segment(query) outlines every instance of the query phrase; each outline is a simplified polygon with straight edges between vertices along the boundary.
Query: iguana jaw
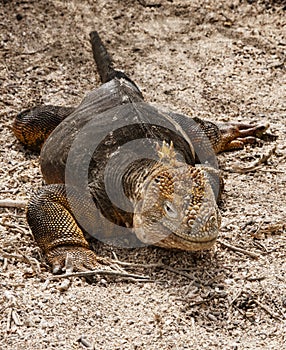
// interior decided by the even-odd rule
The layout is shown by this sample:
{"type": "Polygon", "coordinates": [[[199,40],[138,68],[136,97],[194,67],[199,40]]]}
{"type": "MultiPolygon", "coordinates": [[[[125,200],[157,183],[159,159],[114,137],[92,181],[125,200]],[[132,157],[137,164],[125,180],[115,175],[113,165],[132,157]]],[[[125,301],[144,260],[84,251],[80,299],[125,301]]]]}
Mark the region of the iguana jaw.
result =
{"type": "Polygon", "coordinates": [[[152,232],[148,227],[140,226],[141,220],[137,216],[134,221],[135,225],[134,227],[136,236],[144,243],[170,249],[177,249],[187,251],[209,250],[215,243],[219,233],[220,221],[220,217],[219,213],[215,220],[212,224],[212,228],[208,231],[206,230],[207,224],[195,226],[188,230],[185,230],[185,227],[179,227],[176,229],[171,229],[171,227],[167,227],[163,221],[152,226],[152,232]]]}
{"type": "MultiPolygon", "coordinates": [[[[197,232],[195,228],[193,228],[187,233],[183,233],[180,229],[172,231],[173,230],[168,229],[169,233],[167,237],[155,243],[156,246],[167,248],[178,249],[186,251],[191,251],[206,250],[211,248],[215,244],[219,231],[220,219],[219,217],[215,224],[210,231],[206,231],[204,227],[199,228],[197,232]]],[[[166,227],[164,227],[164,231],[166,232],[166,227]]]]}
{"type": "Polygon", "coordinates": [[[171,249],[177,249],[187,251],[195,251],[206,250],[211,249],[214,245],[216,241],[216,237],[208,241],[201,242],[197,241],[187,240],[183,239],[175,234],[171,233],[165,241],[165,239],[156,243],[155,245],[161,247],[171,249]]]}

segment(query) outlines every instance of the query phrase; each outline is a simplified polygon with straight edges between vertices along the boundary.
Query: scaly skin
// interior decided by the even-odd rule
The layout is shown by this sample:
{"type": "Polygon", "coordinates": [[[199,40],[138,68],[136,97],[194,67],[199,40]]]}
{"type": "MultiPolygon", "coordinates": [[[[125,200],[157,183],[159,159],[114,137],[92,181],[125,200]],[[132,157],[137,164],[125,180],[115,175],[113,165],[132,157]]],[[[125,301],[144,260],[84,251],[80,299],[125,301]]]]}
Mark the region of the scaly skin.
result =
{"type": "Polygon", "coordinates": [[[70,114],[76,109],[72,107],[62,107],[49,105],[47,106],[29,109],[24,111],[17,115],[14,121],[13,126],[13,131],[18,140],[28,148],[34,151],[40,151],[44,142],[55,128],[58,125],[70,114]]]}
{"type": "MultiPolygon", "coordinates": [[[[128,226],[134,227],[134,233],[140,241],[146,244],[152,244],[163,247],[194,251],[210,248],[214,243],[219,231],[220,217],[215,197],[206,174],[208,169],[203,167],[197,168],[177,161],[175,152],[170,156],[163,153],[159,162],[147,161],[140,166],[144,168],[144,181],[138,164],[131,163],[123,178],[123,187],[127,195],[134,204],[134,214],[128,226]]],[[[74,189],[61,184],[47,185],[33,196],[28,204],[27,219],[35,239],[46,256],[48,261],[53,267],[54,272],[59,271],[64,265],[67,253],[74,262],[74,269],[79,270],[96,267],[95,253],[88,249],[89,245],[82,231],[76,222],[88,222],[91,227],[96,227],[96,214],[93,207],[89,206],[83,195],[74,189]],[[72,209],[69,201],[72,197],[72,209]]],[[[122,226],[128,222],[128,216],[124,217],[114,209],[114,222],[122,226]]]]}
{"type": "Polygon", "coordinates": [[[142,242],[155,245],[166,248],[180,249],[187,251],[192,251],[208,249],[212,247],[218,235],[221,220],[215,197],[207,176],[207,169],[203,167],[199,168],[187,165],[180,162],[173,162],[172,164],[168,163],[158,165],[146,180],[143,185],[143,189],[140,200],[135,202],[135,213],[133,222],[135,234],[142,242]]]}
{"type": "MultiPolygon", "coordinates": [[[[196,167],[177,161],[175,153],[170,155],[165,145],[161,151],[159,162],[138,161],[137,164],[131,164],[123,178],[123,187],[127,196],[133,202],[135,214],[131,217],[122,217],[122,213],[116,212],[116,208],[110,208],[113,210],[111,215],[116,223],[122,225],[126,224],[133,229],[134,233],[142,243],[151,244],[166,248],[193,251],[212,248],[220,229],[220,215],[216,201],[208,176],[211,172],[217,172],[212,168],[208,169],[204,166],[196,167]]],[[[97,259],[95,253],[89,249],[89,245],[82,230],[76,220],[88,222],[95,228],[97,224],[93,208],[86,205],[83,196],[74,189],[61,184],[55,184],[44,187],[32,197],[28,205],[27,218],[35,239],[45,254],[55,273],[64,268],[67,255],[72,259],[73,268],[78,271],[97,268],[97,259]],[[72,211],[67,198],[66,192],[75,199],[76,207],[72,205],[77,215],[72,211]]],[[[227,150],[235,138],[225,132],[220,135],[227,135],[227,141],[221,136],[217,143],[224,145],[227,150]]],[[[262,127],[253,127],[251,135],[256,135],[257,131],[261,132],[262,127]]],[[[242,143],[248,140],[241,137],[242,143]]],[[[219,152],[225,150],[218,146],[219,152]]],[[[237,126],[235,134],[240,131],[237,126]]],[[[230,126],[230,134],[234,127],[230,126]]]]}
{"type": "MultiPolygon", "coordinates": [[[[168,134],[169,144],[165,142],[158,150],[158,160],[141,159],[128,164],[122,179],[122,186],[133,207],[133,212],[124,212],[111,203],[104,189],[102,180],[105,164],[109,158],[108,149],[110,143],[103,144],[108,153],[100,153],[93,161],[89,179],[89,185],[94,202],[91,204],[79,189],[65,184],[65,170],[66,158],[74,138],[83,126],[86,110],[93,111],[86,119],[94,116],[96,129],[97,115],[116,106],[143,101],[142,95],[134,83],[122,73],[114,70],[109,57],[97,34],[92,33],[92,42],[95,59],[104,85],[100,88],[91,92],[78,108],[71,108],[52,106],[41,106],[21,113],[16,117],[13,127],[16,137],[27,147],[34,150],[39,150],[44,142],[46,143],[41,155],[45,179],[50,185],[42,187],[30,200],[27,210],[27,219],[36,240],[56,274],[63,269],[67,258],[72,262],[73,269],[79,271],[95,268],[98,264],[96,255],[89,247],[85,234],[100,230],[99,223],[101,214],[120,227],[125,226],[131,230],[141,242],[167,248],[192,251],[212,248],[220,229],[220,215],[216,201],[221,193],[213,193],[221,181],[218,171],[205,165],[198,166],[180,160],[168,134]],[[64,149],[59,149],[60,142],[64,149]],[[69,129],[73,137],[68,134],[69,129]]],[[[195,150],[202,148],[206,155],[240,148],[264,135],[267,126],[257,126],[229,123],[220,125],[194,118],[193,130],[184,130],[190,136],[195,150]],[[202,135],[208,137],[211,147],[203,149],[202,135]]],[[[118,134],[112,141],[123,144],[123,137],[118,134]]],[[[110,231],[103,228],[102,236],[106,241],[110,231]]],[[[186,155],[194,159],[194,155],[187,150],[186,155]]],[[[179,115],[171,114],[175,120],[179,115]]]]}

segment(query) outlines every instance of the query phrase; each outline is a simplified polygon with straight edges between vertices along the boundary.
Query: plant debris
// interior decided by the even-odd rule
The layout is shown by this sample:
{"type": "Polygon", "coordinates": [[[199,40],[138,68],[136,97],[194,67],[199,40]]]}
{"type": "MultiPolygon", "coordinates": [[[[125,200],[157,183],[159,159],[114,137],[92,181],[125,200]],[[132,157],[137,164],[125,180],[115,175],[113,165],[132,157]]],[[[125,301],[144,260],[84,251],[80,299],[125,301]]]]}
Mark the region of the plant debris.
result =
{"type": "Polygon", "coordinates": [[[0,345],[7,350],[24,349],[122,349],[126,350],[213,349],[283,349],[285,345],[286,305],[286,241],[285,234],[286,172],[285,25],[285,11],[283,1],[226,1],[144,0],[28,1],[1,1],[0,24],[0,105],[1,121],[0,184],[0,345]],[[127,277],[98,275],[93,282],[76,274],[60,277],[53,276],[33,238],[25,219],[25,205],[33,192],[43,185],[39,164],[39,155],[29,152],[15,140],[11,127],[15,114],[40,103],[71,106],[79,104],[85,94],[99,84],[88,39],[91,30],[98,30],[114,59],[116,67],[125,71],[140,87],[147,101],[189,115],[220,122],[231,121],[255,124],[270,124],[270,133],[278,136],[277,141],[264,140],[258,145],[249,145],[245,149],[219,155],[220,166],[225,182],[221,208],[223,224],[218,244],[211,251],[192,253],[149,247],[125,250],[94,242],[96,253],[118,266],[118,271],[127,277]],[[241,172],[231,172],[237,164],[241,172]]]}

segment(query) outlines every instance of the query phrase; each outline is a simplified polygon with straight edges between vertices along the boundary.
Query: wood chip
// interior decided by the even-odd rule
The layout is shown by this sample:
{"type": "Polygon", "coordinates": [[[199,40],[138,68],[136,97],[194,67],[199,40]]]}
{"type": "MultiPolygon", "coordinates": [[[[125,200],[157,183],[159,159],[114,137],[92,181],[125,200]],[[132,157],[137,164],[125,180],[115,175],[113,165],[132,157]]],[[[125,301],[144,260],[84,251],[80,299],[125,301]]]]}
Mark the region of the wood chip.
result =
{"type": "Polygon", "coordinates": [[[0,199],[0,200],[0,207],[13,208],[26,208],[27,204],[27,201],[21,200],[2,199],[0,199]]]}

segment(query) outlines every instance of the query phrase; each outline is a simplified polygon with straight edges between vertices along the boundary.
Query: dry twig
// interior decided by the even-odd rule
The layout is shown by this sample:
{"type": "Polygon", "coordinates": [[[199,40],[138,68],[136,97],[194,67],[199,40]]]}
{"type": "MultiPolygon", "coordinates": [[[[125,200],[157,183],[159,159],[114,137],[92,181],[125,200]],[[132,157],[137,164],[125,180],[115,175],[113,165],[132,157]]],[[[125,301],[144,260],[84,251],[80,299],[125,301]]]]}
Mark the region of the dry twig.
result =
{"type": "MultiPolygon", "coordinates": [[[[96,275],[111,275],[117,277],[121,277],[131,281],[142,281],[146,282],[148,281],[152,281],[149,276],[140,275],[128,273],[123,270],[119,266],[119,271],[105,270],[96,270],[81,272],[68,273],[61,275],[53,276],[50,280],[56,280],[61,278],[70,277],[86,277],[96,275]]],[[[125,262],[111,259],[107,261],[105,258],[105,262],[112,263],[114,267],[118,265],[122,266],[141,268],[160,268],[185,277],[195,282],[194,276],[193,276],[188,273],[184,271],[179,270],[167,265],[161,263],[147,264],[141,264],[125,262]]]]}
{"type": "Polygon", "coordinates": [[[6,327],[6,332],[8,333],[10,331],[12,318],[12,310],[13,312],[12,306],[10,309],[9,307],[8,313],[6,327]]]}
{"type": "Polygon", "coordinates": [[[87,277],[97,275],[107,275],[116,277],[120,277],[131,281],[135,281],[150,282],[151,280],[149,276],[147,276],[132,274],[126,272],[107,270],[108,269],[104,270],[97,269],[99,270],[92,270],[88,271],[78,272],[69,273],[61,275],[57,275],[50,278],[52,280],[57,280],[62,278],[73,277],[87,277]]]}
{"type": "Polygon", "coordinates": [[[18,200],[4,199],[0,199],[0,207],[9,208],[25,208],[27,204],[27,202],[23,200],[18,200]]]}
{"type": "Polygon", "coordinates": [[[277,234],[275,233],[281,232],[286,229],[286,223],[278,221],[279,222],[269,224],[263,227],[259,227],[259,233],[267,234],[268,235],[273,234],[277,234]]]}
{"type": "Polygon", "coordinates": [[[282,319],[267,306],[263,304],[257,300],[255,298],[254,302],[261,308],[265,311],[271,316],[275,319],[281,320],[279,319],[282,319]]]}
{"type": "Polygon", "coordinates": [[[234,165],[232,169],[228,169],[229,171],[234,172],[240,173],[242,174],[250,172],[255,170],[260,169],[261,166],[269,160],[271,156],[275,153],[277,147],[276,145],[271,149],[270,149],[268,153],[262,155],[261,158],[255,161],[250,165],[246,167],[235,166],[234,165]]]}
{"type": "Polygon", "coordinates": [[[167,270],[174,273],[185,277],[190,279],[194,281],[194,276],[191,275],[186,272],[176,269],[170,266],[166,265],[162,263],[144,264],[140,264],[134,263],[124,262],[117,260],[110,260],[111,262],[122,266],[142,268],[159,268],[167,270]]]}
{"type": "Polygon", "coordinates": [[[249,251],[239,247],[234,246],[228,243],[222,241],[218,239],[217,242],[218,242],[222,245],[232,250],[246,255],[251,257],[255,259],[258,259],[260,256],[260,254],[249,251]]]}
{"type": "Polygon", "coordinates": [[[22,326],[23,324],[23,322],[21,321],[19,316],[16,310],[12,310],[12,320],[13,320],[15,325],[18,326],[22,326]]]}
{"type": "Polygon", "coordinates": [[[24,262],[30,264],[31,267],[36,274],[40,273],[40,265],[39,261],[34,258],[28,256],[20,251],[19,249],[15,248],[20,255],[8,253],[0,249],[0,255],[5,259],[15,259],[18,261],[24,262]]]}
{"type": "Polygon", "coordinates": [[[147,3],[146,0],[138,0],[139,4],[143,6],[144,7],[154,8],[158,8],[162,6],[160,3],[147,3]]]}

